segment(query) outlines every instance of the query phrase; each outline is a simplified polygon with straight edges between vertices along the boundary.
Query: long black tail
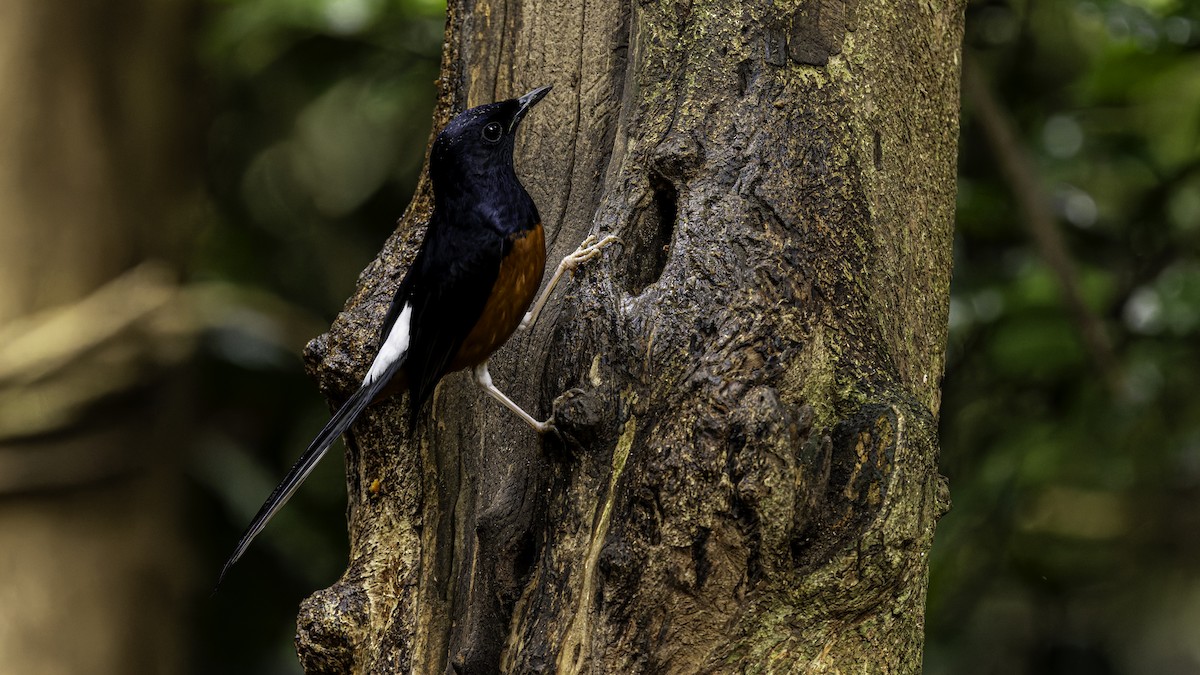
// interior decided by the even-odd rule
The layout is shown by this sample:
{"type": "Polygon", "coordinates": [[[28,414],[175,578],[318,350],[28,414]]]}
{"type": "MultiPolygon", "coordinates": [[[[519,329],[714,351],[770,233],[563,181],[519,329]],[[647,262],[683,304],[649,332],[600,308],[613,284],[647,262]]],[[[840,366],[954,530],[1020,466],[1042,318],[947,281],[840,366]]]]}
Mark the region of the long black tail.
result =
{"type": "Polygon", "coordinates": [[[265,527],[269,521],[284,505],[309,475],[336,439],[348,429],[391,378],[394,368],[385,375],[362,387],[345,402],[314,439],[280,484],[271,493],[239,540],[232,554],[223,567],[214,592],[219,586],[233,565],[239,560],[253,540],[265,527]]]}

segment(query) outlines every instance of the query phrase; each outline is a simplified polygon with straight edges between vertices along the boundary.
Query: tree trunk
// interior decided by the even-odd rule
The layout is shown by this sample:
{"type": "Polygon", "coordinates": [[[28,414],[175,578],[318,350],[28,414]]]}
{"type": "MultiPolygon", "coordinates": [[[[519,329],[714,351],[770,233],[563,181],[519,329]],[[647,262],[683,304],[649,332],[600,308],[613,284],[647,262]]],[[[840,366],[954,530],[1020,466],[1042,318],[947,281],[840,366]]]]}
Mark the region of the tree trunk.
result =
{"type": "Polygon", "coordinates": [[[67,673],[178,673],[184,666],[188,554],[183,537],[181,453],[189,420],[174,367],[190,352],[190,320],[164,259],[187,244],[177,217],[183,199],[195,199],[195,152],[191,151],[194,92],[185,78],[193,5],[187,2],[6,0],[0,3],[0,316],[0,632],[0,671],[28,675],[67,673]]]}
{"type": "MultiPolygon", "coordinates": [[[[918,672],[921,662],[926,562],[935,523],[949,501],[937,471],[937,419],[947,320],[955,178],[962,3],[752,2],[737,3],[493,2],[450,2],[437,127],[454,111],[552,83],[556,89],[525,123],[516,163],[549,228],[551,261],[571,251],[588,233],[616,233],[623,241],[580,271],[530,335],[515,338],[497,357],[492,375],[517,401],[545,415],[553,408],[561,436],[542,440],[459,375],[442,382],[424,425],[409,438],[401,400],[374,407],[356,428],[347,457],[351,561],[341,581],[304,602],[299,620],[298,651],[308,672],[918,672]]],[[[334,399],[345,396],[366,369],[387,303],[411,257],[431,205],[425,185],[331,332],[309,345],[310,364],[334,399]]]]}

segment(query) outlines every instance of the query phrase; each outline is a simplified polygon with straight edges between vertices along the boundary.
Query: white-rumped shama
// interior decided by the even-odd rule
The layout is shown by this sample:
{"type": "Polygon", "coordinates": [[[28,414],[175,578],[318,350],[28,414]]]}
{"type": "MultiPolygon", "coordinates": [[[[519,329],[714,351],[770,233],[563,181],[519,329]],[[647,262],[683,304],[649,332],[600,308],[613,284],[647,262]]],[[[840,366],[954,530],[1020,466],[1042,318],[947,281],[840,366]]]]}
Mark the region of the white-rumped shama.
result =
{"type": "Polygon", "coordinates": [[[218,585],[275,513],[285,504],[338,437],[346,431],[368,405],[390,391],[410,391],[410,429],[441,378],[452,371],[472,368],[476,383],[541,434],[551,429],[553,424],[536,420],[494,386],[487,368],[488,358],[517,330],[533,323],[561,275],[601,252],[616,237],[589,238],[562,261],[538,301],[530,308],[545,270],[544,230],[535,204],[519,180],[513,166],[514,135],[523,118],[552,88],[546,85],[515,99],[474,107],[456,116],[437,136],[430,157],[429,168],[435,206],[421,247],[395,294],[381,329],[378,351],[359,389],[341,406],[259,510],[222,569],[218,585]]]}

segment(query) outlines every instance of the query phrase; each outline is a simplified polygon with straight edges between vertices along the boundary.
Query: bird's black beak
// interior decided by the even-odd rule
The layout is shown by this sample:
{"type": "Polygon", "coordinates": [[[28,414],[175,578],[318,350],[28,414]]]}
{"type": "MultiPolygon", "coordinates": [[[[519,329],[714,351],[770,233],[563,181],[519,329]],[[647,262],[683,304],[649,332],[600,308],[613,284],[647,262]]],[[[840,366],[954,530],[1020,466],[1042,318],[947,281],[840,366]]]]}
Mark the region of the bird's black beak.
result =
{"type": "Polygon", "coordinates": [[[517,126],[532,107],[546,96],[552,88],[551,84],[531,91],[517,99],[519,107],[510,124],[509,130],[510,134],[517,126]]]}

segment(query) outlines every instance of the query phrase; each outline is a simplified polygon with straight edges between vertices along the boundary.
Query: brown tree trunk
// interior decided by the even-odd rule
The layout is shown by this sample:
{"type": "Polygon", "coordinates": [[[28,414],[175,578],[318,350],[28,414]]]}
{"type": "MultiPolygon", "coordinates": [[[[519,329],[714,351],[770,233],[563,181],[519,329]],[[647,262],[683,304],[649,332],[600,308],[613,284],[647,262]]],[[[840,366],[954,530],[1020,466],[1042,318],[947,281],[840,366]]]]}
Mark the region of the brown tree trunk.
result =
{"type": "Polygon", "coordinates": [[[184,573],[189,565],[182,539],[180,449],[187,434],[170,368],[188,353],[189,333],[167,259],[187,241],[176,217],[182,198],[195,199],[195,155],[179,144],[192,130],[185,71],[190,2],[153,3],[134,0],[5,0],[0,6],[0,576],[0,671],[28,675],[67,673],[119,674],[180,672],[184,659],[184,573]]]}
{"type": "MultiPolygon", "coordinates": [[[[616,233],[623,241],[581,271],[530,335],[513,340],[496,358],[493,376],[519,402],[543,414],[554,410],[561,437],[541,440],[461,376],[448,377],[435,396],[430,417],[413,438],[406,436],[402,401],[376,406],[357,427],[347,456],[352,557],[342,580],[305,601],[299,621],[298,651],[308,672],[405,673],[461,672],[919,672],[928,553],[936,520],[949,501],[936,469],[936,432],[947,318],[956,151],[962,3],[752,2],[458,2],[451,0],[437,126],[455,110],[554,83],[555,91],[526,121],[516,163],[549,228],[552,261],[573,249],[589,233],[616,233]]],[[[335,399],[349,391],[369,362],[380,319],[420,236],[430,199],[425,185],[333,330],[310,346],[310,363],[335,399]]]]}

